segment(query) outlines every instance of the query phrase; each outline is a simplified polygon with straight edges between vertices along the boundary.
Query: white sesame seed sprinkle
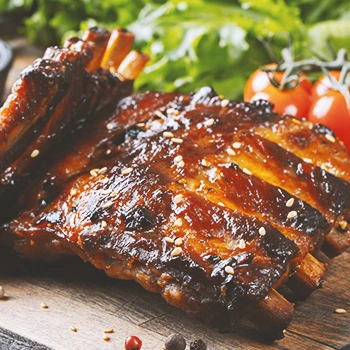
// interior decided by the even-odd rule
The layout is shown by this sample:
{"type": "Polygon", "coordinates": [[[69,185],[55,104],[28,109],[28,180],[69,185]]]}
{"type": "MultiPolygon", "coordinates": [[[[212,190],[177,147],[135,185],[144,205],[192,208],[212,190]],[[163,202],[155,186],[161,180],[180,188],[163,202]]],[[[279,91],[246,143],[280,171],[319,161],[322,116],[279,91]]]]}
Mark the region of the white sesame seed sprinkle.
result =
{"type": "Polygon", "coordinates": [[[234,142],[232,145],[232,147],[236,149],[240,149],[241,147],[241,143],[239,142],[234,142]]]}
{"type": "Polygon", "coordinates": [[[171,138],[171,141],[174,143],[178,143],[179,144],[183,143],[183,139],[179,138],[171,138]]]}
{"type": "Polygon", "coordinates": [[[176,247],[176,249],[175,247],[171,253],[171,256],[174,257],[180,255],[182,252],[182,248],[180,247],[176,247]]]}
{"type": "Polygon", "coordinates": [[[104,168],[99,169],[98,174],[105,174],[107,170],[107,167],[102,167],[104,168]]]}
{"type": "Polygon", "coordinates": [[[296,211],[292,211],[288,213],[287,218],[288,219],[294,218],[297,217],[297,212],[296,211]]]}
{"type": "Polygon", "coordinates": [[[180,115],[180,111],[176,109],[175,108],[173,114],[176,116],[180,115]]]}
{"type": "Polygon", "coordinates": [[[136,125],[140,128],[145,126],[145,123],[139,123],[136,125]]]}
{"type": "Polygon", "coordinates": [[[130,174],[133,170],[134,169],[130,167],[128,168],[127,168],[123,170],[122,169],[122,174],[125,175],[126,175],[130,174]]]}
{"type": "Polygon", "coordinates": [[[117,194],[117,192],[113,191],[112,191],[110,195],[111,198],[112,196],[112,198],[116,196],[117,194]]]}
{"type": "Polygon", "coordinates": [[[182,226],[182,219],[181,218],[177,218],[174,223],[174,225],[179,227],[182,226]]]}
{"type": "Polygon", "coordinates": [[[101,223],[102,228],[106,228],[108,224],[107,223],[106,221],[102,220],[101,223]]]}
{"type": "Polygon", "coordinates": [[[227,148],[227,150],[226,150],[228,154],[232,156],[236,155],[236,152],[231,148],[227,148]]]}
{"type": "Polygon", "coordinates": [[[46,309],[49,307],[44,303],[42,302],[40,305],[41,308],[46,309]]]}
{"type": "Polygon", "coordinates": [[[179,155],[174,158],[174,162],[177,163],[181,161],[182,159],[183,161],[183,157],[180,155],[179,155]]]}
{"type": "Polygon", "coordinates": [[[225,207],[224,203],[220,202],[217,203],[217,204],[222,207],[225,207]]]}
{"type": "Polygon", "coordinates": [[[340,314],[345,314],[348,312],[346,310],[341,308],[337,308],[336,310],[335,308],[335,313],[340,314]]]}
{"type": "Polygon", "coordinates": [[[165,116],[160,110],[156,110],[155,113],[155,115],[161,118],[165,118],[165,116]]]}
{"type": "Polygon", "coordinates": [[[70,195],[73,196],[75,196],[77,194],[77,190],[74,188],[73,187],[70,191],[70,195]]]}
{"type": "Polygon", "coordinates": [[[259,230],[259,235],[261,236],[265,236],[266,234],[266,229],[264,227],[260,227],[259,230]]]}
{"type": "Polygon", "coordinates": [[[210,167],[211,165],[212,164],[208,161],[204,159],[202,159],[201,164],[206,167],[210,167]]]}
{"type": "Polygon", "coordinates": [[[286,203],[287,208],[288,207],[292,207],[294,203],[295,199],[294,198],[290,198],[286,203]]]}
{"type": "Polygon", "coordinates": [[[211,118],[207,120],[203,123],[205,127],[209,127],[213,125],[215,121],[213,118],[211,118]]]}
{"type": "Polygon", "coordinates": [[[167,114],[173,114],[175,109],[173,108],[168,108],[166,111],[167,114]]]}
{"type": "Polygon", "coordinates": [[[239,242],[238,248],[239,247],[241,249],[247,248],[246,247],[246,243],[244,239],[241,239],[239,242]]]}
{"type": "Polygon", "coordinates": [[[77,332],[77,328],[74,326],[72,326],[70,327],[71,331],[76,332],[77,332]]]}
{"type": "Polygon", "coordinates": [[[102,182],[103,184],[107,184],[109,180],[108,177],[104,177],[102,180],[102,182]]]}
{"type": "Polygon", "coordinates": [[[223,99],[221,102],[221,107],[224,108],[228,106],[229,102],[229,100],[227,99],[223,99]]]}
{"type": "Polygon", "coordinates": [[[225,266],[225,268],[224,269],[227,274],[234,274],[234,270],[233,267],[229,266],[225,266]]]}
{"type": "Polygon", "coordinates": [[[111,193],[113,191],[110,189],[104,189],[106,190],[102,190],[101,193],[103,195],[107,195],[111,193]]]}
{"type": "Polygon", "coordinates": [[[185,164],[183,160],[181,160],[181,161],[177,163],[177,167],[181,168],[184,167],[185,164]]]}
{"type": "Polygon", "coordinates": [[[166,131],[164,132],[163,133],[163,137],[168,138],[173,138],[174,136],[175,135],[171,132],[166,131]]]}
{"type": "Polygon", "coordinates": [[[293,118],[290,120],[294,123],[299,125],[300,123],[301,125],[301,121],[295,118],[293,118]]]}
{"type": "Polygon", "coordinates": [[[113,204],[113,202],[112,201],[109,201],[107,202],[101,206],[103,210],[104,209],[111,207],[113,204]]]}
{"type": "Polygon", "coordinates": [[[242,171],[248,175],[252,175],[252,172],[247,169],[248,168],[243,168],[242,171]]]}
{"type": "Polygon", "coordinates": [[[180,203],[183,199],[183,195],[181,194],[179,194],[174,197],[174,201],[176,204],[180,203]]]}
{"type": "Polygon", "coordinates": [[[113,125],[112,123],[108,123],[106,126],[106,127],[108,130],[112,130],[114,126],[113,125]]]}
{"type": "Polygon", "coordinates": [[[177,246],[181,246],[183,244],[183,240],[180,236],[179,238],[175,239],[174,244],[177,246]]]}
{"type": "Polygon", "coordinates": [[[38,149],[34,149],[36,150],[33,150],[30,156],[32,157],[30,158],[34,158],[38,156],[40,152],[38,149]]]}
{"type": "Polygon", "coordinates": [[[326,134],[325,137],[327,140],[333,143],[337,140],[331,135],[329,134],[326,134]]]}
{"type": "Polygon", "coordinates": [[[303,161],[306,163],[312,163],[312,160],[309,158],[303,158],[303,161]]]}
{"type": "Polygon", "coordinates": [[[105,154],[108,155],[112,152],[111,151],[109,148],[108,150],[106,150],[105,154]]]}
{"type": "Polygon", "coordinates": [[[99,169],[97,168],[93,169],[90,170],[90,175],[94,177],[96,177],[98,175],[99,169]]]}
{"type": "Polygon", "coordinates": [[[164,240],[168,243],[173,244],[174,243],[174,239],[173,239],[169,237],[165,237],[164,240]]]}

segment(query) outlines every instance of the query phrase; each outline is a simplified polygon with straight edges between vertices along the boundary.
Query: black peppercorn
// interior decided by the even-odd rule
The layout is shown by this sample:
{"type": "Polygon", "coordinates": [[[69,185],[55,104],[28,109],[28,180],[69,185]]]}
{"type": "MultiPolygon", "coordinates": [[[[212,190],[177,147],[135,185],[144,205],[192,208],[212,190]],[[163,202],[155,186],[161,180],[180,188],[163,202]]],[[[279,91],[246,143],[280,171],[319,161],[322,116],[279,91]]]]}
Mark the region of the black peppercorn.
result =
{"type": "Polygon", "coordinates": [[[186,346],[186,343],[185,338],[178,334],[172,334],[166,338],[165,345],[165,350],[185,350],[186,346]]]}
{"type": "Polygon", "coordinates": [[[197,339],[199,340],[194,340],[194,341],[190,343],[190,350],[205,350],[207,349],[207,345],[206,344],[202,339],[197,339]]]}

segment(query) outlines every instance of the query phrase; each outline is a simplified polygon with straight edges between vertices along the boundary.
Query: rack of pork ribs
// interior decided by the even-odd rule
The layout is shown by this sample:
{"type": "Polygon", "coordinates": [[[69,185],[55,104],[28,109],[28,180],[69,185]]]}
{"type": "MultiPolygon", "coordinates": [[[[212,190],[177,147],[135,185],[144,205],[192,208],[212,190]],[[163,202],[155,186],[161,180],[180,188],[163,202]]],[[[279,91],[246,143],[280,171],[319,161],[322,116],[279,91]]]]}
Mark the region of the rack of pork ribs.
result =
{"type": "Polygon", "coordinates": [[[321,285],[327,266],[316,258],[322,251],[332,258],[350,247],[350,158],[342,143],[338,141],[332,131],[322,126],[274,113],[271,104],[265,101],[247,103],[224,100],[206,86],[195,94],[149,92],[127,97],[116,103],[120,98],[131,93],[131,82],[142,69],[147,58],[134,52],[122,61],[131,45],[132,35],[122,30],[108,32],[96,27],[87,32],[82,40],[74,38],[67,41],[64,48],[48,49],[44,57],[25,71],[1,111],[1,164],[4,199],[9,188],[17,188],[30,177],[30,186],[22,186],[16,201],[19,214],[3,226],[3,235],[22,257],[49,260],[74,253],[115,278],[135,280],[149,291],[160,293],[167,302],[223,330],[233,330],[236,322],[243,317],[249,319],[270,338],[281,338],[293,315],[293,305],[277,291],[283,284],[302,300],[321,285]]]}

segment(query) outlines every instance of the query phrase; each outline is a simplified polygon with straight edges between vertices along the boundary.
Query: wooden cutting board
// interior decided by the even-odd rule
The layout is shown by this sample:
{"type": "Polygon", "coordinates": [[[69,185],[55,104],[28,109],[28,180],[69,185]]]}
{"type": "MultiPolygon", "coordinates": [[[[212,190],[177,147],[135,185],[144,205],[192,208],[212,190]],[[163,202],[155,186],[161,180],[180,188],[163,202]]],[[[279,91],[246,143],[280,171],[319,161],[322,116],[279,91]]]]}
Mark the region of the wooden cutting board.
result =
{"type": "MultiPolygon", "coordinates": [[[[322,289],[313,293],[306,302],[296,302],[294,319],[283,340],[270,344],[265,343],[260,332],[247,322],[240,323],[235,334],[222,334],[169,305],[158,295],[147,292],[134,282],[112,280],[88,264],[74,258],[52,264],[47,264],[24,261],[13,256],[8,252],[0,251],[0,284],[6,289],[6,298],[0,301],[0,350],[38,349],[73,350],[122,350],[125,337],[133,334],[139,336],[143,341],[142,350],[161,350],[165,339],[169,334],[177,332],[183,335],[188,342],[201,337],[207,344],[209,350],[254,349],[350,349],[350,284],[349,280],[350,254],[346,253],[332,261],[322,289]],[[103,340],[103,330],[110,328],[115,329],[108,342],[103,340]],[[333,311],[338,308],[349,310],[348,314],[339,315],[333,311]],[[40,303],[45,303],[49,308],[43,309],[40,303]],[[71,331],[70,326],[76,327],[77,332],[71,331]]],[[[20,38],[12,42],[16,49],[17,56],[7,84],[8,89],[18,77],[21,70],[42,54],[42,50],[33,48],[20,38]]]]}

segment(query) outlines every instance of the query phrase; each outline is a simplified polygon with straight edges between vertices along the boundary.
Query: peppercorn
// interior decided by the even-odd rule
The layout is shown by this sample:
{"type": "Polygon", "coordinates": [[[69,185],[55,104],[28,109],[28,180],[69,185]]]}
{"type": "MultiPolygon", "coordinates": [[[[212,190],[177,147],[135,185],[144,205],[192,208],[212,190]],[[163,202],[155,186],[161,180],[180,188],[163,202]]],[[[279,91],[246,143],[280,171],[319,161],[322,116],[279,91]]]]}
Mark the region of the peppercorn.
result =
{"type": "Polygon", "coordinates": [[[190,350],[205,350],[207,349],[207,345],[206,344],[202,339],[197,339],[199,340],[194,340],[194,341],[190,343],[190,350]]]}
{"type": "Polygon", "coordinates": [[[142,341],[136,336],[129,336],[125,341],[125,350],[140,350],[142,346],[142,341]]]}
{"type": "Polygon", "coordinates": [[[186,343],[185,338],[178,334],[171,334],[166,338],[165,345],[165,350],[185,350],[186,348],[186,343]]]}

